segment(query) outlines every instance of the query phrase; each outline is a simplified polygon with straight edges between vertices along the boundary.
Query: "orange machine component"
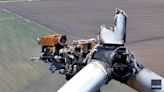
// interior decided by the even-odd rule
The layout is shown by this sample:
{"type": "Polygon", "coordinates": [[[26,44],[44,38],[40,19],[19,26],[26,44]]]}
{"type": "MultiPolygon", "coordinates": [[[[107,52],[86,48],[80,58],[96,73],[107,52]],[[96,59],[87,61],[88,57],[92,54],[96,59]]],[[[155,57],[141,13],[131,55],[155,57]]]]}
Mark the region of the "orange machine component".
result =
{"type": "Polygon", "coordinates": [[[50,53],[55,53],[56,49],[56,47],[54,46],[52,47],[47,48],[49,49],[50,53]]]}
{"type": "Polygon", "coordinates": [[[82,53],[87,53],[93,48],[96,46],[97,42],[93,41],[87,41],[89,42],[84,42],[80,43],[80,45],[82,53]]]}
{"type": "Polygon", "coordinates": [[[96,40],[88,39],[90,40],[77,40],[73,41],[73,46],[76,47],[80,48],[80,51],[83,53],[88,53],[90,49],[91,50],[93,47],[94,49],[97,44],[96,40]]]}
{"type": "Polygon", "coordinates": [[[39,44],[41,44],[43,46],[54,46],[58,44],[62,45],[62,46],[66,45],[67,41],[66,42],[67,38],[66,40],[66,35],[58,34],[57,35],[55,34],[52,35],[42,36],[39,38],[39,44]]]}
{"type": "Polygon", "coordinates": [[[91,48],[94,48],[96,46],[97,42],[95,41],[90,41],[86,42],[81,42],[80,44],[81,48],[85,47],[86,45],[90,45],[91,48]]]}

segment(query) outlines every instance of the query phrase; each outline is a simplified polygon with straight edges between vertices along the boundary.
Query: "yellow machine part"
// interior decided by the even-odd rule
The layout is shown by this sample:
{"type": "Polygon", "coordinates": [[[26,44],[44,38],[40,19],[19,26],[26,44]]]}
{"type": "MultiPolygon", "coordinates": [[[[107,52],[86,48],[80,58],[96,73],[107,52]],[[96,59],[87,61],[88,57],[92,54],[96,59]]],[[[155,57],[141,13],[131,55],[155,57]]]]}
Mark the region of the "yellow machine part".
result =
{"type": "Polygon", "coordinates": [[[57,34],[58,35],[54,34],[53,35],[41,36],[39,39],[39,44],[41,44],[43,46],[54,46],[59,43],[60,45],[60,38],[65,36],[66,37],[65,35],[61,35],[57,34]]]}
{"type": "Polygon", "coordinates": [[[83,53],[88,53],[89,51],[90,50],[96,47],[97,43],[96,41],[91,41],[85,40],[87,41],[82,41],[74,40],[73,43],[73,47],[77,47],[81,49],[79,50],[83,53]],[[88,47],[89,47],[89,48],[88,49],[88,47]]]}
{"type": "Polygon", "coordinates": [[[97,45],[97,42],[95,41],[91,41],[87,42],[81,42],[80,45],[82,49],[85,45],[89,45],[90,44],[92,49],[93,48],[97,45]]]}
{"type": "Polygon", "coordinates": [[[50,51],[50,53],[55,53],[56,49],[56,47],[54,46],[52,47],[48,47],[50,51]]]}

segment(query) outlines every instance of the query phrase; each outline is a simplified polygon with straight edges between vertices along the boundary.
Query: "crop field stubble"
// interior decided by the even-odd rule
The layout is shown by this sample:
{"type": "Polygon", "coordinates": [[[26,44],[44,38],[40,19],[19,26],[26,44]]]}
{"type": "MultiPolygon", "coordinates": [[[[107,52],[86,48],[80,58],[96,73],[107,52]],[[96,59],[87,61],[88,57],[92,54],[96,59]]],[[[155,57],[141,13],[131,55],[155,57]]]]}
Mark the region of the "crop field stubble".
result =
{"type": "Polygon", "coordinates": [[[0,64],[0,91],[3,92],[19,92],[17,91],[27,85],[31,84],[37,80],[45,75],[49,74],[48,67],[48,66],[38,62],[39,63],[33,63],[29,61],[30,57],[35,56],[39,56],[40,48],[41,47],[37,44],[36,39],[37,37],[43,35],[51,34],[55,33],[49,30],[49,29],[35,23],[36,22],[31,22],[24,19],[23,18],[3,9],[0,9],[0,43],[1,41],[0,48],[0,59],[1,57],[0,64]]]}

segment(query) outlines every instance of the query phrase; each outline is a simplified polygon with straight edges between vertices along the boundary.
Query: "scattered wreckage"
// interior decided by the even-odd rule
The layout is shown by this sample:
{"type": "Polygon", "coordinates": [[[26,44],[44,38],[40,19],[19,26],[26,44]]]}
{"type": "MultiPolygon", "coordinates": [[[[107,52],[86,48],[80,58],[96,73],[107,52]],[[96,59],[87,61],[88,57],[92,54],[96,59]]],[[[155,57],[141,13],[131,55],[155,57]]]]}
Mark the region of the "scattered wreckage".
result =
{"type": "Polygon", "coordinates": [[[50,70],[53,72],[58,71],[60,73],[65,75],[68,82],[62,87],[57,92],[95,92],[100,91],[101,86],[108,83],[112,79],[119,81],[135,89],[140,92],[164,92],[164,79],[157,74],[146,68],[138,62],[133,53],[127,48],[126,43],[126,28],[127,16],[123,10],[117,8],[115,12],[114,21],[114,26],[108,28],[102,25],[98,33],[97,40],[93,38],[85,40],[75,40],[68,46],[66,35],[60,34],[55,34],[46,36],[42,36],[38,38],[38,43],[42,46],[41,55],[38,59],[35,57],[31,59],[33,61],[39,59],[47,63],[51,63],[50,70]],[[160,85],[156,86],[152,86],[152,81],[156,81],[160,80],[160,85]],[[158,90],[154,88],[161,88],[158,90]]]}

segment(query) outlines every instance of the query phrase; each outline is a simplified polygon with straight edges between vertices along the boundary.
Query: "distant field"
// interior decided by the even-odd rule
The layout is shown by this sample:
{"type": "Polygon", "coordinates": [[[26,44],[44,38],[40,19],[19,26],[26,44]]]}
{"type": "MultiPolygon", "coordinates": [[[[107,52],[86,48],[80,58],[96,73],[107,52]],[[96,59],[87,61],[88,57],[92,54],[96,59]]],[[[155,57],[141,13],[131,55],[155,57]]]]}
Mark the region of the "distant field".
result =
{"type": "Polygon", "coordinates": [[[2,2],[17,2],[30,1],[38,1],[36,0],[0,0],[0,4],[2,2]]]}
{"type": "Polygon", "coordinates": [[[18,92],[15,90],[17,90],[29,84],[30,83],[32,83],[48,72],[49,72],[47,68],[44,64],[38,63],[33,63],[29,61],[29,58],[33,56],[39,56],[40,48],[37,44],[36,38],[39,36],[49,34],[55,33],[46,28],[33,22],[31,22],[20,17],[10,12],[0,9],[0,56],[0,92],[18,92]]]}

